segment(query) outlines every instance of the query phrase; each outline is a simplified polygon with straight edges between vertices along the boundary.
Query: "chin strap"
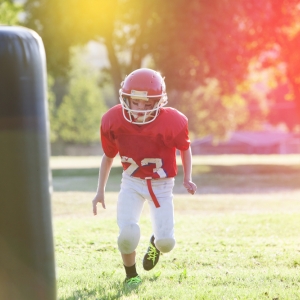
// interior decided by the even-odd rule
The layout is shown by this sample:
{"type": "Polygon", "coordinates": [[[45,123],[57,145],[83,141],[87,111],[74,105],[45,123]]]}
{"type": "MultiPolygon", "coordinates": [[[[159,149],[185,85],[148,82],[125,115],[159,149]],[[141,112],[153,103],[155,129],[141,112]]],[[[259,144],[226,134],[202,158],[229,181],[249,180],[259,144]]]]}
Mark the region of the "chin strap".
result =
{"type": "Polygon", "coordinates": [[[159,208],[160,206],[160,205],[153,191],[151,182],[152,178],[153,177],[146,177],[145,179],[147,183],[148,190],[154,203],[156,208],[159,208]]]}

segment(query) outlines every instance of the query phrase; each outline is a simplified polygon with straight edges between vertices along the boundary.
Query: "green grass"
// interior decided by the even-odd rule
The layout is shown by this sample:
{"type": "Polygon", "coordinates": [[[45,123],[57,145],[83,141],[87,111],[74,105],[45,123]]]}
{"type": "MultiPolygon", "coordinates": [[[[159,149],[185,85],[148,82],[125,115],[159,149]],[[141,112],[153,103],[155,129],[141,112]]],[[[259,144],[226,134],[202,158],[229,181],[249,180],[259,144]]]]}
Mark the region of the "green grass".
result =
{"type": "Polygon", "coordinates": [[[124,270],[116,242],[118,233],[116,222],[116,202],[120,176],[118,168],[113,169],[109,183],[106,198],[107,210],[99,209],[99,216],[93,217],[90,204],[96,190],[97,178],[93,165],[89,168],[68,170],[64,168],[57,168],[58,173],[53,172],[53,220],[56,256],[58,299],[181,299],[284,299],[289,300],[300,299],[300,237],[299,233],[300,217],[300,165],[295,158],[287,157],[285,165],[283,157],[273,158],[273,163],[264,164],[256,160],[248,165],[238,157],[233,156],[222,162],[218,156],[219,164],[201,163],[194,165],[194,176],[200,191],[194,196],[182,193],[180,172],[175,189],[175,229],[177,244],[173,251],[162,256],[156,268],[149,272],[143,271],[141,262],[151,233],[148,208],[145,206],[140,223],[142,235],[137,251],[137,268],[144,282],[136,289],[125,288],[122,283],[125,277],[124,270]]]}

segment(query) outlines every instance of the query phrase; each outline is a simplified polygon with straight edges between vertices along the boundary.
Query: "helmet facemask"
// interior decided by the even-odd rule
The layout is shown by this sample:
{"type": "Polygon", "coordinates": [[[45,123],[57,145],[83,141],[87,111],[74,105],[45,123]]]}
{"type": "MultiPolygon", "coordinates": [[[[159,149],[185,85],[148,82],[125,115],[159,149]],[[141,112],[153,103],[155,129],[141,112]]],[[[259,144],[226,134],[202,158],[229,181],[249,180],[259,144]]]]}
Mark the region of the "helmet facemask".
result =
{"type": "MultiPolygon", "coordinates": [[[[154,103],[153,107],[150,109],[144,110],[136,109],[132,109],[131,106],[130,101],[135,100],[141,100],[147,102],[151,100],[151,98],[141,98],[141,97],[125,95],[120,93],[120,101],[122,105],[123,109],[123,115],[125,119],[129,122],[133,124],[137,124],[141,125],[143,124],[147,124],[154,121],[157,117],[159,115],[159,111],[161,107],[165,106],[167,103],[167,97],[162,97],[156,101],[154,103]]],[[[152,97],[152,98],[157,99],[157,97],[152,97]]]]}

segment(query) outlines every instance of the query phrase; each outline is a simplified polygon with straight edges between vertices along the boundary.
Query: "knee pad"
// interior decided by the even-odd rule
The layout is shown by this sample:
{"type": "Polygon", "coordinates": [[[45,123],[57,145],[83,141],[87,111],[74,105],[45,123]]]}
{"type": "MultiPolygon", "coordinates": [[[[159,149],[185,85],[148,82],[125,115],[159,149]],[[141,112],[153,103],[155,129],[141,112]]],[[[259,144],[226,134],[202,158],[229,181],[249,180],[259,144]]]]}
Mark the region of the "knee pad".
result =
{"type": "Polygon", "coordinates": [[[126,226],[125,226],[121,231],[118,238],[118,245],[119,251],[123,254],[129,254],[135,251],[139,242],[140,238],[140,227],[136,224],[130,224],[126,226]]]}
{"type": "Polygon", "coordinates": [[[163,253],[165,253],[169,252],[174,248],[175,244],[175,239],[171,238],[167,238],[165,239],[155,240],[155,244],[158,250],[159,250],[163,253]]]}

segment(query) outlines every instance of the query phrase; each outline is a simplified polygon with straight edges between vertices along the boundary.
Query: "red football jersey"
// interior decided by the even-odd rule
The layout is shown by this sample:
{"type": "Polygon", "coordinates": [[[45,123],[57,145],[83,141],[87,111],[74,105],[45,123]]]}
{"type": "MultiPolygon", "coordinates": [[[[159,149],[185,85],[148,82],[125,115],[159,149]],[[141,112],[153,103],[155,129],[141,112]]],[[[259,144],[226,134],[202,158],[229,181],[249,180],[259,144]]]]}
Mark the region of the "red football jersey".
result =
{"type": "Polygon", "coordinates": [[[186,150],[190,147],[190,142],[188,134],[188,121],[185,115],[173,108],[167,107],[161,108],[158,117],[152,122],[142,125],[132,124],[124,119],[121,104],[119,104],[107,111],[102,118],[101,123],[101,140],[104,153],[109,157],[114,157],[119,153],[124,170],[130,175],[136,177],[144,179],[147,177],[156,178],[174,177],[177,173],[176,156],[176,149],[182,150],[186,150]]]}

